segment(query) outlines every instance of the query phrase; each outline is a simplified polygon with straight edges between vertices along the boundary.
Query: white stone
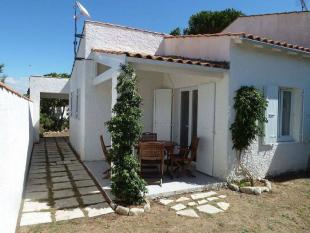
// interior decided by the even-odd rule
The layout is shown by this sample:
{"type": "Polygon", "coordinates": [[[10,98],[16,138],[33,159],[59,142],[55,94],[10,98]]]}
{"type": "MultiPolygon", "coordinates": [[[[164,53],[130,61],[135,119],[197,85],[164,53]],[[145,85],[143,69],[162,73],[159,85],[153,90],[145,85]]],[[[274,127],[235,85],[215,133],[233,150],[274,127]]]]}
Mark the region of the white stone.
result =
{"type": "Polygon", "coordinates": [[[105,200],[101,194],[93,194],[95,195],[91,195],[81,196],[81,198],[82,200],[85,205],[92,204],[101,203],[99,202],[104,202],[105,200]]]}
{"type": "Polygon", "coordinates": [[[176,212],[176,214],[182,216],[195,218],[199,218],[198,214],[192,209],[184,209],[186,210],[181,210],[176,212]]]}
{"type": "Polygon", "coordinates": [[[205,204],[207,205],[198,206],[197,209],[201,212],[209,214],[214,214],[218,213],[223,212],[222,210],[213,206],[209,204],[205,204]]]}
{"type": "Polygon", "coordinates": [[[212,201],[220,199],[217,197],[210,197],[206,199],[209,201],[212,201]]]}
{"type": "Polygon", "coordinates": [[[207,192],[192,194],[191,197],[193,200],[201,199],[212,196],[216,195],[217,193],[213,191],[208,191],[210,192],[207,192]]]}
{"type": "Polygon", "coordinates": [[[204,199],[200,200],[198,200],[198,204],[201,205],[207,203],[208,201],[204,199]]]}
{"type": "Polygon", "coordinates": [[[55,214],[55,217],[56,221],[68,220],[73,219],[80,218],[84,217],[84,215],[82,211],[80,210],[82,209],[77,208],[76,209],[66,210],[57,210],[55,214]]]}
{"type": "Polygon", "coordinates": [[[177,204],[171,207],[171,209],[174,209],[176,211],[178,211],[186,208],[186,206],[182,204],[177,204]]]}
{"type": "Polygon", "coordinates": [[[195,202],[190,202],[186,204],[189,206],[196,206],[198,204],[195,202]]]}
{"type": "Polygon", "coordinates": [[[72,198],[67,198],[56,200],[55,201],[55,208],[61,209],[64,208],[73,207],[77,207],[79,204],[76,199],[75,197],[70,197],[72,198]]]}
{"type": "Polygon", "coordinates": [[[140,208],[130,208],[129,213],[130,216],[136,216],[140,215],[144,213],[144,209],[140,208]]]}
{"type": "Polygon", "coordinates": [[[24,204],[23,208],[23,212],[31,212],[45,210],[51,209],[50,208],[47,202],[30,201],[25,201],[24,204]]]}
{"type": "Polygon", "coordinates": [[[218,197],[222,199],[226,198],[228,196],[224,195],[219,195],[218,197]]]}
{"type": "Polygon", "coordinates": [[[32,212],[30,213],[23,213],[21,217],[20,226],[23,226],[37,224],[48,223],[52,222],[51,215],[51,213],[49,212],[32,212]]]}
{"type": "Polygon", "coordinates": [[[176,202],[182,202],[190,200],[188,197],[181,197],[177,199],[176,202]]]}
{"type": "Polygon", "coordinates": [[[93,217],[107,214],[112,213],[114,212],[112,208],[106,203],[100,203],[98,204],[89,206],[84,209],[88,212],[88,216],[90,217],[93,217]]]}
{"type": "Polygon", "coordinates": [[[121,215],[128,215],[129,213],[129,208],[121,206],[117,206],[115,210],[115,212],[121,215]]]}
{"type": "Polygon", "coordinates": [[[159,203],[166,206],[167,205],[174,202],[174,200],[170,199],[161,199],[160,198],[159,203]]]}
{"type": "Polygon", "coordinates": [[[78,188],[79,193],[82,195],[89,194],[93,194],[100,193],[100,192],[97,188],[96,186],[91,186],[89,187],[84,187],[78,188]]]}
{"type": "Polygon", "coordinates": [[[229,208],[230,204],[225,202],[218,202],[217,205],[223,210],[227,210],[229,208]]]}

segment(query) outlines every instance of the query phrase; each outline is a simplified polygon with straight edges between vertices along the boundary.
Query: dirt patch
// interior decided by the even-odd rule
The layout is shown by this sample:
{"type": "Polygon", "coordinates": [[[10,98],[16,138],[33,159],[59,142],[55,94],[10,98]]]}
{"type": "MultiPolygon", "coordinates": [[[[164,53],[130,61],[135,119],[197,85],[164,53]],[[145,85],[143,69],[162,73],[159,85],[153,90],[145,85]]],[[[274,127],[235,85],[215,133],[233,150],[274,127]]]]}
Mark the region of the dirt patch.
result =
{"type": "Polygon", "coordinates": [[[70,233],[91,232],[89,233],[114,232],[136,232],[140,233],[151,232],[236,232],[240,233],[255,232],[308,232],[310,228],[310,178],[301,178],[289,181],[273,183],[273,191],[270,193],[265,193],[259,196],[249,195],[235,192],[225,189],[219,191],[216,193],[227,195],[226,201],[230,203],[230,208],[226,211],[222,213],[214,215],[203,215],[197,219],[193,219],[177,216],[175,211],[154,202],[151,203],[152,207],[149,213],[139,216],[130,217],[113,214],[91,219],[88,218],[57,223],[39,225],[31,227],[23,227],[17,230],[18,233],[43,232],[41,233],[58,233],[63,232],[70,233]]]}

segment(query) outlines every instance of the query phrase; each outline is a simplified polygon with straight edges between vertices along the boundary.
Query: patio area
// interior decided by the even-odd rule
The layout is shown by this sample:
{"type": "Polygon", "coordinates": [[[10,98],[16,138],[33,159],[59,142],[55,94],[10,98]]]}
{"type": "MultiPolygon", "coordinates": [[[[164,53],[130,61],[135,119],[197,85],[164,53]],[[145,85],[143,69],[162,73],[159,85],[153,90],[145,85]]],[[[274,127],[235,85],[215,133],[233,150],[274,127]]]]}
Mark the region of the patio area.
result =
{"type": "MultiPolygon", "coordinates": [[[[176,177],[172,179],[168,176],[164,176],[162,186],[160,186],[158,182],[154,182],[154,180],[147,180],[148,184],[147,186],[148,192],[146,196],[150,198],[166,197],[178,194],[195,192],[205,190],[218,189],[224,186],[224,182],[211,176],[205,175],[195,170],[194,175],[197,177],[182,176],[178,178],[176,177]]],[[[110,185],[111,183],[110,179],[105,179],[102,173],[108,168],[106,162],[102,160],[103,161],[88,161],[84,163],[90,172],[105,192],[113,198],[110,191],[111,191],[110,185]]]]}

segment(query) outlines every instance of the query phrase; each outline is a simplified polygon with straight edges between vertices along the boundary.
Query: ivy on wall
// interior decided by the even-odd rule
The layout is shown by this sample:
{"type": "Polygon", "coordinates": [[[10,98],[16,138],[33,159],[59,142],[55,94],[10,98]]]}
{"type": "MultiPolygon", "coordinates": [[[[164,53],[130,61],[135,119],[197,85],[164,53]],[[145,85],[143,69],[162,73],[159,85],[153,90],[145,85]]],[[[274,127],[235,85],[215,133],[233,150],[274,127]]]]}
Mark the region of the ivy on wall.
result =
{"type": "Polygon", "coordinates": [[[120,200],[128,204],[139,204],[143,202],[143,197],[146,192],[145,181],[139,176],[139,164],[136,157],[133,152],[141,134],[142,127],[141,124],[141,119],[142,113],[140,108],[141,98],[137,90],[136,83],[136,75],[132,65],[121,65],[121,72],[118,78],[118,81],[116,89],[118,94],[117,101],[112,110],[114,115],[107,125],[112,138],[112,147],[111,151],[113,167],[112,168],[112,193],[120,200]]]}
{"type": "Polygon", "coordinates": [[[234,108],[236,113],[234,122],[230,128],[232,135],[233,147],[237,152],[237,156],[238,166],[241,170],[244,176],[251,180],[252,186],[254,182],[254,178],[251,173],[242,163],[242,155],[244,151],[248,149],[258,136],[264,136],[264,130],[263,126],[267,121],[265,114],[266,109],[268,105],[267,101],[264,97],[261,91],[252,86],[242,86],[239,90],[238,89],[234,98],[234,108]]]}

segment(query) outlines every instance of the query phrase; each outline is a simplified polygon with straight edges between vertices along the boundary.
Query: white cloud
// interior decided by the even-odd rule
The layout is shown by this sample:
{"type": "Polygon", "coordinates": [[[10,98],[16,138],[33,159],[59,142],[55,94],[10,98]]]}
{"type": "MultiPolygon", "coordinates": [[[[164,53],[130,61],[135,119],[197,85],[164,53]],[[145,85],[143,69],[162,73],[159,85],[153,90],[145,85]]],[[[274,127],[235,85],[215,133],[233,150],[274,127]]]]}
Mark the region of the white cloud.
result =
{"type": "Polygon", "coordinates": [[[29,87],[29,78],[27,77],[17,77],[19,78],[11,77],[7,77],[5,81],[6,84],[11,87],[15,90],[21,94],[25,94],[27,91],[29,87]]]}

